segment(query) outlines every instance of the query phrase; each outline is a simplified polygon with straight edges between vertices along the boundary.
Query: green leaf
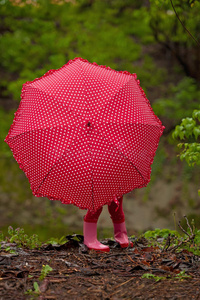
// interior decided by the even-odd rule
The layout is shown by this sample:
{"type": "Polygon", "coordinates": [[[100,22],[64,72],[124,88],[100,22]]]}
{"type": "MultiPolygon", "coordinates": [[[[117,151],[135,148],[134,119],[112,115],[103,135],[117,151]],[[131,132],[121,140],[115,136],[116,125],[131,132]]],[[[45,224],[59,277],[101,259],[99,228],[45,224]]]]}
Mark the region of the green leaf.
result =
{"type": "Polygon", "coordinates": [[[39,294],[40,293],[40,289],[38,284],[39,283],[35,282],[33,284],[35,292],[39,294]]]}
{"type": "Polygon", "coordinates": [[[195,127],[193,130],[193,134],[194,134],[196,141],[200,135],[200,125],[199,127],[195,127]]]}
{"type": "Polygon", "coordinates": [[[200,122],[200,110],[194,110],[192,116],[194,119],[198,119],[200,122]]]}
{"type": "Polygon", "coordinates": [[[142,275],[142,278],[151,279],[153,279],[157,282],[161,280],[166,279],[166,277],[157,276],[153,274],[149,273],[146,273],[142,275]]]}

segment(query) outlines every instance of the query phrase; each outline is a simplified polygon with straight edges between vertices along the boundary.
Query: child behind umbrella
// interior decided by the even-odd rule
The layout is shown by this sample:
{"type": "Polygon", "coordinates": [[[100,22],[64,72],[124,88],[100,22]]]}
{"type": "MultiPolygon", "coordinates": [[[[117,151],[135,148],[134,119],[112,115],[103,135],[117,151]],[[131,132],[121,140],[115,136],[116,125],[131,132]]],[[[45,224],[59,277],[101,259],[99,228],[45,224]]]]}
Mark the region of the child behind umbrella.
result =
{"type": "MultiPolygon", "coordinates": [[[[116,204],[113,200],[109,206],[108,204],[108,210],[110,214],[113,223],[114,229],[114,235],[115,241],[119,243],[121,247],[121,248],[125,248],[129,246],[133,246],[133,244],[129,242],[125,223],[125,218],[123,210],[123,196],[119,199],[118,200],[118,204],[116,204]]],[[[88,210],[88,211],[84,218],[84,226],[83,230],[84,236],[84,244],[90,249],[99,250],[97,251],[105,252],[109,252],[110,250],[108,246],[104,245],[97,240],[97,225],[98,219],[102,211],[102,207],[100,207],[97,211],[93,212],[88,210]]]]}

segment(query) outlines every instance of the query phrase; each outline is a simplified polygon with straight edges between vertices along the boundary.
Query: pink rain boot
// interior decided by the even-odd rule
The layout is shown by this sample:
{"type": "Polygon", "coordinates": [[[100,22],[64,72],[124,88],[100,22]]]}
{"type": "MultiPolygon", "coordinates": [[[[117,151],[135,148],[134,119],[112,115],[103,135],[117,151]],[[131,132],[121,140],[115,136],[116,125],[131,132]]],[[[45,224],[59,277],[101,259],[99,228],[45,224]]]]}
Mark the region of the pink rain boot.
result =
{"type": "Polygon", "coordinates": [[[83,231],[84,239],[84,243],[90,250],[92,249],[101,252],[109,252],[110,250],[111,249],[107,246],[100,243],[97,239],[97,222],[100,214],[102,210],[102,207],[95,212],[94,213],[89,211],[87,213],[85,217],[84,218],[84,224],[83,231]]]}
{"type": "Polygon", "coordinates": [[[108,207],[109,212],[111,216],[112,222],[113,220],[114,230],[114,237],[117,243],[118,242],[120,244],[121,248],[125,248],[129,246],[133,247],[133,243],[128,240],[127,232],[125,222],[125,218],[123,210],[122,201],[123,203],[123,197],[122,197],[118,200],[119,202],[119,206],[114,202],[111,203],[108,207]]]}
{"type": "Polygon", "coordinates": [[[128,240],[127,232],[126,228],[125,221],[121,223],[113,223],[114,227],[114,237],[117,243],[118,242],[120,244],[121,248],[125,248],[129,246],[129,244],[132,248],[133,247],[133,243],[128,240]]]}
{"type": "Polygon", "coordinates": [[[110,250],[111,249],[107,246],[100,243],[97,239],[97,223],[85,222],[84,220],[84,230],[83,228],[84,236],[84,243],[90,250],[93,249],[97,251],[104,252],[109,252],[110,250]]]}

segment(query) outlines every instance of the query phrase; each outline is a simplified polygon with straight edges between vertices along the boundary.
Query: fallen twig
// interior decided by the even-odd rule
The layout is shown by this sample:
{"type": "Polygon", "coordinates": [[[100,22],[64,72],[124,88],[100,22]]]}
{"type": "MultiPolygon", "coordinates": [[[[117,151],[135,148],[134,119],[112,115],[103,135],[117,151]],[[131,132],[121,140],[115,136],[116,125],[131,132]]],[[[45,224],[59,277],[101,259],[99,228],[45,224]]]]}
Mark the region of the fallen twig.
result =
{"type": "MultiPolygon", "coordinates": [[[[128,280],[120,284],[113,288],[115,288],[115,290],[120,287],[126,284],[132,280],[136,278],[134,277],[133,277],[128,280]]],[[[113,293],[109,295],[111,297],[121,291],[122,290],[117,290],[119,291],[116,291],[113,293]]]]}
{"type": "Polygon", "coordinates": [[[169,234],[167,238],[166,242],[163,249],[162,248],[162,252],[165,251],[173,252],[174,251],[178,248],[184,244],[187,244],[189,242],[193,242],[195,235],[194,230],[195,232],[194,224],[192,229],[186,216],[183,217],[187,220],[186,221],[187,225],[190,231],[190,235],[181,225],[179,220],[178,225],[180,229],[181,229],[183,233],[189,237],[185,240],[180,241],[176,246],[171,246],[170,248],[171,239],[171,235],[169,234]]]}
{"type": "Polygon", "coordinates": [[[169,233],[167,238],[166,241],[166,242],[161,252],[167,251],[170,245],[171,239],[171,234],[169,233]]]}

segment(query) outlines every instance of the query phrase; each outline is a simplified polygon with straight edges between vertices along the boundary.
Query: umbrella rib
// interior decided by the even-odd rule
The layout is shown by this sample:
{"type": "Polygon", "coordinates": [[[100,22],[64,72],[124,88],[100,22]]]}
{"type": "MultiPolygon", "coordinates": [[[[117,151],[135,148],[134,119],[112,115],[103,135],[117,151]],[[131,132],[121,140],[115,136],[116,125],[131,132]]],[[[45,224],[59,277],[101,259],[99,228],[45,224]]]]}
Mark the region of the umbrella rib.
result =
{"type": "MultiPolygon", "coordinates": [[[[57,128],[63,126],[68,126],[68,124],[63,124],[65,125],[61,124],[63,125],[58,125],[49,127],[32,129],[21,133],[15,135],[11,137],[8,136],[10,135],[7,136],[5,140],[6,140],[6,142],[15,138],[31,132],[34,132],[40,130],[44,130],[48,129],[57,128]]],[[[159,123],[158,125],[156,124],[154,125],[146,123],[140,123],[137,125],[145,125],[152,126],[160,128],[160,127],[159,123]]],[[[131,125],[136,125],[133,123],[127,123],[131,125]]],[[[101,135],[100,131],[99,134],[101,135]]],[[[113,123],[108,123],[111,124],[113,123]]]]}
{"type": "Polygon", "coordinates": [[[36,191],[36,194],[40,188],[47,178],[50,173],[51,173],[54,168],[58,163],[62,157],[63,155],[66,151],[66,149],[63,153],[51,168],[46,175],[38,187],[36,191]]]}
{"type": "MultiPolygon", "coordinates": [[[[25,133],[33,132],[38,130],[43,129],[53,128],[61,126],[67,126],[67,124],[59,124],[61,125],[51,126],[49,124],[49,127],[43,128],[39,128],[28,130],[28,131],[17,134],[14,136],[10,138],[9,139],[9,135],[8,137],[8,141],[10,139],[10,140],[14,138],[15,137],[22,135],[25,133]]],[[[46,96],[50,96],[49,94],[38,87],[30,86],[31,85],[26,85],[26,87],[34,90],[38,90],[44,92],[42,93],[48,95],[46,96]]],[[[73,109],[68,112],[70,112],[74,114],[74,117],[82,118],[82,120],[84,120],[82,116],[79,114],[75,113],[73,109]]],[[[19,109],[18,108],[17,112],[18,114],[19,109]]],[[[58,99],[53,99],[56,100],[58,99]]],[[[17,114],[15,115],[17,116],[17,114]]],[[[16,120],[16,117],[15,118],[16,120]]]]}
{"type": "Polygon", "coordinates": [[[56,124],[56,126],[41,128],[39,128],[28,130],[24,132],[17,134],[12,137],[8,137],[7,141],[8,139],[8,141],[20,136],[21,136],[28,133],[35,132],[41,130],[45,130],[51,128],[57,128],[61,126],[67,126],[65,125],[61,125],[57,126],[56,124]]]}
{"type": "MultiPolygon", "coordinates": [[[[43,130],[57,128],[62,127],[66,126],[64,127],[69,127],[69,124],[58,124],[60,125],[50,126],[50,125],[46,127],[37,128],[28,130],[24,132],[22,132],[17,134],[12,137],[7,136],[9,137],[7,138],[6,136],[6,138],[8,141],[13,139],[14,138],[18,137],[27,133],[35,132],[39,130],[43,130]]],[[[81,119],[84,123],[84,120],[81,116],[74,113],[74,117],[80,117],[83,119],[81,119]]],[[[72,110],[71,112],[73,112],[72,110]]]]}
{"type": "Polygon", "coordinates": [[[82,133],[81,130],[79,134],[74,141],[67,147],[68,148],[64,150],[62,154],[59,158],[50,169],[47,174],[46,174],[44,178],[37,189],[36,192],[37,194],[37,192],[40,188],[47,178],[48,176],[56,166],[62,158],[65,152],[68,151],[69,151],[69,149],[75,142],[81,134],[82,133]]]}
{"type": "MultiPolygon", "coordinates": [[[[56,166],[62,158],[62,157],[67,150],[66,149],[56,162],[51,168],[46,175],[40,184],[36,191],[36,194],[40,188],[47,178],[48,176],[56,166]]],[[[93,172],[92,165],[91,167],[91,171],[92,187],[92,198],[93,210],[94,208],[94,187],[93,172]]],[[[69,145],[68,149],[69,151],[69,149],[72,145],[77,139],[78,137],[69,145]]],[[[91,148],[89,152],[90,154],[91,159],[92,161],[91,148]]],[[[91,146],[90,143],[89,146],[91,146]]]]}
{"type": "Polygon", "coordinates": [[[138,169],[130,160],[127,156],[122,153],[124,152],[122,152],[112,143],[104,136],[98,131],[97,131],[99,135],[101,135],[104,140],[105,140],[114,148],[130,163],[137,171],[140,175],[144,181],[145,182],[147,181],[138,169]]]}
{"type": "MultiPolygon", "coordinates": [[[[84,99],[87,99],[86,95],[87,93],[87,89],[86,82],[84,74],[84,70],[85,71],[83,67],[83,66],[82,62],[80,65],[81,69],[81,73],[80,74],[82,77],[82,79],[84,83],[84,90],[83,88],[84,95],[84,99]]],[[[93,171],[93,167],[91,162],[91,172],[92,188],[92,200],[93,210],[94,208],[94,186],[93,171]]],[[[89,142],[89,149],[90,161],[92,162],[93,160],[91,152],[91,145],[89,142]]],[[[85,103],[87,107],[88,102],[89,101],[85,102],[85,103]]]]}
{"type": "Polygon", "coordinates": [[[96,114],[99,114],[100,112],[100,111],[104,111],[107,106],[109,106],[112,101],[116,96],[125,86],[126,85],[132,80],[133,80],[133,78],[132,76],[129,80],[124,83],[112,97],[110,97],[109,101],[105,103],[107,104],[103,105],[103,107],[98,111],[97,112],[96,114]]]}
{"type": "MultiPolygon", "coordinates": [[[[91,173],[92,187],[92,199],[93,211],[94,209],[94,186],[93,171],[93,164],[91,163],[91,173]]],[[[92,161],[91,146],[91,145],[89,142],[89,150],[90,160],[92,163],[93,159],[92,161]]]]}

